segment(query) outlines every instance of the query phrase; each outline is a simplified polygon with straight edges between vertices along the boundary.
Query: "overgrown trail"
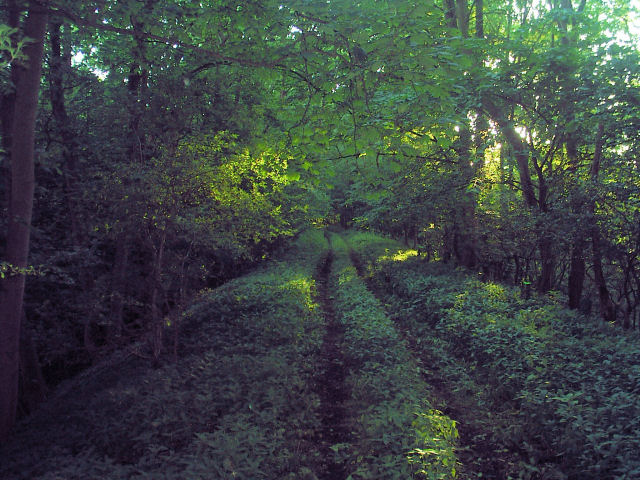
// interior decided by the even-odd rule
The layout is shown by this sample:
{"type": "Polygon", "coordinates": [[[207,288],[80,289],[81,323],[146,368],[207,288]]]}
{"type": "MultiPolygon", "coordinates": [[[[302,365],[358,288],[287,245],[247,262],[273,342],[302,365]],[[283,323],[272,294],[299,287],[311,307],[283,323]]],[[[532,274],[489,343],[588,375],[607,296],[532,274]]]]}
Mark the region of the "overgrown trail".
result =
{"type": "MultiPolygon", "coordinates": [[[[462,465],[461,472],[462,478],[476,478],[499,479],[509,478],[512,468],[518,461],[517,455],[506,448],[491,441],[479,426],[482,422],[491,423],[491,418],[480,418],[484,415],[470,399],[465,400],[464,393],[453,391],[451,385],[438,371],[437,366],[439,362],[434,358],[426,358],[418,346],[415,338],[407,328],[390,315],[396,324],[398,332],[402,337],[413,354],[414,359],[419,366],[424,380],[431,388],[430,401],[447,416],[455,420],[459,435],[459,445],[457,451],[457,455],[462,465]]],[[[358,274],[364,281],[370,291],[384,304],[384,300],[375,289],[367,275],[362,261],[354,251],[350,251],[350,258],[355,267],[358,274]]]]}
{"type": "Polygon", "coordinates": [[[349,396],[345,382],[347,371],[344,354],[340,348],[344,335],[344,327],[336,320],[329,278],[333,259],[333,254],[330,250],[327,256],[319,263],[316,275],[317,295],[317,300],[322,310],[326,323],[326,331],[323,341],[320,354],[320,363],[316,380],[316,392],[320,398],[320,413],[322,429],[319,433],[319,442],[322,455],[326,462],[323,470],[319,475],[319,479],[334,480],[342,480],[346,478],[348,473],[345,464],[336,460],[331,446],[348,442],[350,438],[350,432],[344,405],[349,396]]]}

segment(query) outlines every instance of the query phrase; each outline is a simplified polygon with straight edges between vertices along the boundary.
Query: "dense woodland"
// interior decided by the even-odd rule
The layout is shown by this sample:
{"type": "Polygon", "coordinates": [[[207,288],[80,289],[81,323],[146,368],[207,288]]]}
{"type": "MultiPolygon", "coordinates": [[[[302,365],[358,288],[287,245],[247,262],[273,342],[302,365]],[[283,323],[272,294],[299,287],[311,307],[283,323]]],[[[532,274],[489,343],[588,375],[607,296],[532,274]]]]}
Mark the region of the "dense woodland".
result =
{"type": "MultiPolygon", "coordinates": [[[[296,347],[271,365],[300,362],[288,375],[303,386],[328,343],[336,343],[346,364],[363,367],[362,352],[396,352],[383,374],[360,369],[361,377],[390,376],[411,386],[383,401],[363,396],[344,407],[353,415],[376,408],[398,411],[397,425],[413,425],[426,445],[416,447],[400,429],[396,439],[412,460],[389,476],[349,458],[384,458],[384,447],[361,443],[388,431],[373,422],[356,428],[361,440],[322,437],[324,456],[292,467],[289,457],[262,476],[249,469],[237,474],[244,478],[318,478],[451,478],[458,462],[501,471],[497,478],[640,478],[630,439],[640,431],[638,407],[637,331],[640,327],[640,58],[637,5],[629,0],[230,1],[150,0],[3,0],[0,4],[0,211],[0,439],[8,439],[16,419],[28,418],[62,381],[125,352],[150,365],[158,378],[187,354],[197,353],[194,325],[204,325],[204,304],[221,319],[252,310],[264,293],[253,281],[305,278],[296,294],[302,305],[278,304],[282,311],[314,320],[307,326],[289,325],[284,312],[255,327],[202,327],[202,332],[221,339],[213,348],[233,355],[216,366],[243,373],[250,360],[234,349],[240,335],[264,340],[264,355],[290,340],[296,347]],[[468,419],[477,431],[466,436],[475,459],[454,456],[455,423],[430,404],[419,423],[404,410],[430,382],[443,383],[442,402],[454,401],[452,391],[477,391],[475,409],[491,408],[501,419],[468,419]],[[362,307],[348,303],[368,296],[371,290],[373,328],[352,315],[335,337],[323,337],[313,298],[327,320],[362,307]],[[413,355],[440,365],[440,377],[419,377],[405,370],[413,355]],[[361,346],[357,328],[378,329],[383,338],[361,346]],[[472,449],[492,423],[498,424],[484,453],[472,449]],[[411,250],[407,264],[393,266],[384,254],[411,250]],[[617,413],[595,411],[587,427],[575,418],[617,402],[617,413]],[[609,362],[610,369],[588,378],[590,359],[609,362]],[[334,232],[355,228],[391,238],[346,236],[334,232]],[[617,378],[620,391],[607,384],[596,394],[585,390],[606,378],[617,378]],[[336,275],[356,269],[362,278],[355,287],[336,275]],[[473,324],[470,312],[490,316],[491,329],[473,324]],[[227,287],[223,284],[250,271],[246,286],[227,287]],[[220,296],[202,302],[202,292],[221,286],[220,296]],[[544,403],[553,388],[562,409],[544,403]],[[486,459],[507,451],[500,469],[486,459]],[[444,446],[427,444],[431,434],[447,439],[444,446]],[[384,305],[398,307],[393,320],[384,315],[384,305]],[[308,230],[331,227],[324,240],[308,230]],[[291,251],[299,251],[304,266],[291,259],[291,251]],[[436,330],[442,343],[425,340],[436,330]],[[435,454],[439,468],[426,473],[435,454]],[[476,373],[467,379],[464,364],[476,373]]],[[[320,392],[293,414],[287,432],[312,431],[316,424],[303,413],[324,398],[320,392]]],[[[112,460],[103,471],[137,462],[107,439],[93,448],[112,460]]],[[[274,442],[286,457],[291,441],[310,453],[314,441],[285,432],[274,442]]],[[[203,420],[167,449],[178,452],[213,420],[203,420]]],[[[166,478],[228,478],[233,469],[227,462],[217,475],[166,478]]],[[[346,378],[351,391],[366,380],[346,378]]],[[[80,478],[100,477],[99,470],[86,470],[80,478]]],[[[133,478],[135,471],[123,471],[112,478],[133,478]]],[[[273,393],[287,386],[274,380],[273,393]]],[[[232,425],[246,425],[221,414],[232,425]]]]}

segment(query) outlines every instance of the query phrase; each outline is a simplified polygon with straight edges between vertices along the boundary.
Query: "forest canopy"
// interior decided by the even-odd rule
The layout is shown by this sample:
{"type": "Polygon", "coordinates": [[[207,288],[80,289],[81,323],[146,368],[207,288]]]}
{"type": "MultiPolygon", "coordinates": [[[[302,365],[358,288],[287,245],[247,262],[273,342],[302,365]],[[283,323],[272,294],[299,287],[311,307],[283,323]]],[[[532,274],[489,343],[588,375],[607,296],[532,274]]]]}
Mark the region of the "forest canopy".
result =
{"type": "MultiPolygon", "coordinates": [[[[50,0],[4,0],[0,10],[1,181],[0,186],[0,412],[30,411],[50,386],[128,342],[148,338],[159,356],[163,338],[196,291],[223,283],[270,257],[309,225],[356,226],[402,239],[428,258],[462,266],[486,278],[519,286],[524,294],[557,292],[570,307],[627,329],[640,327],[640,97],[639,4],[628,0],[539,0],[331,1],[50,0]],[[18,365],[29,351],[36,361],[18,365]]],[[[0,420],[0,437],[5,435],[14,418],[0,420]]]]}

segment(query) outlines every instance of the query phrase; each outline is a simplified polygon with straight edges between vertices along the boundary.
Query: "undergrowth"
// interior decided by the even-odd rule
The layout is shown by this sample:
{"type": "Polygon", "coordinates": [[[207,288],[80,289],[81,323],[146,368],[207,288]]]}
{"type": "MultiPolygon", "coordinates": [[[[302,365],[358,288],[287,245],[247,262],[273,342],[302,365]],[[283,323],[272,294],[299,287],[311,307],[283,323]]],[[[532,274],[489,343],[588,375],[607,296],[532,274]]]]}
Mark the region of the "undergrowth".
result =
{"type": "Polygon", "coordinates": [[[522,459],[517,474],[519,478],[640,479],[640,339],[637,334],[628,334],[568,310],[550,298],[522,299],[516,290],[498,284],[482,282],[442,264],[427,263],[410,251],[404,251],[397,243],[368,234],[353,234],[348,239],[366,265],[376,290],[397,318],[417,339],[426,356],[440,358],[438,366],[461,394],[474,396],[477,406],[493,412],[493,422],[482,427],[503,444],[520,453],[522,459]]]}
{"type": "Polygon", "coordinates": [[[442,479],[455,477],[457,465],[454,449],[457,437],[456,423],[431,406],[425,395],[429,387],[421,380],[418,368],[383,308],[359,277],[349,258],[349,249],[340,236],[334,234],[331,238],[334,254],[332,282],[336,293],[335,302],[336,315],[345,327],[344,349],[349,365],[348,385],[352,394],[347,407],[355,420],[353,426],[353,444],[335,446],[336,451],[350,458],[351,473],[348,479],[405,479],[409,478],[442,479]]]}
{"type": "Polygon", "coordinates": [[[317,408],[319,400],[310,385],[323,332],[323,321],[313,300],[313,271],[328,245],[321,231],[310,231],[302,236],[287,257],[254,273],[234,280],[217,289],[202,293],[184,315],[180,336],[180,356],[176,362],[167,361],[155,370],[148,361],[123,352],[103,368],[92,368],[71,384],[38,413],[20,424],[11,442],[0,451],[0,477],[4,479],[86,479],[90,478],[137,479],[315,479],[314,472],[322,462],[313,444],[313,436],[318,428],[317,408]]]}

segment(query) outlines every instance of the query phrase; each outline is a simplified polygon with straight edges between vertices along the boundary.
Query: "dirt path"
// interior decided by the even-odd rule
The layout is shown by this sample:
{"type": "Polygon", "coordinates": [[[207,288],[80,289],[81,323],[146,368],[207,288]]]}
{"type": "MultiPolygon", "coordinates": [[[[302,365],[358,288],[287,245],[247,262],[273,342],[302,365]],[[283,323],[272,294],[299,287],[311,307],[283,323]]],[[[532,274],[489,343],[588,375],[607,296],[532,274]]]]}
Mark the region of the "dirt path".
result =
{"type": "MultiPolygon", "coordinates": [[[[453,391],[451,382],[442,376],[438,370],[438,359],[426,357],[407,327],[397,320],[395,316],[390,314],[390,318],[394,319],[398,331],[406,343],[421,371],[424,380],[431,388],[430,399],[434,407],[456,421],[459,435],[459,445],[457,451],[458,458],[462,465],[459,478],[468,479],[482,478],[491,479],[501,479],[510,478],[518,461],[517,455],[507,450],[504,445],[493,442],[483,431],[481,427],[483,422],[490,422],[491,418],[483,418],[483,412],[479,411],[473,400],[472,395],[453,391]]],[[[351,251],[350,256],[359,276],[364,280],[367,287],[384,305],[384,300],[373,286],[367,277],[363,263],[356,253],[351,251]]]]}
{"type": "Polygon", "coordinates": [[[327,329],[322,344],[315,389],[320,398],[320,414],[322,427],[318,435],[318,441],[322,455],[326,462],[323,470],[318,476],[320,480],[344,480],[348,474],[346,465],[335,460],[332,445],[350,442],[350,430],[344,405],[349,396],[345,382],[347,374],[347,368],[344,355],[340,348],[344,334],[344,328],[336,321],[329,277],[331,270],[333,255],[331,250],[318,266],[316,275],[317,295],[316,299],[319,303],[326,322],[327,329]]]}

